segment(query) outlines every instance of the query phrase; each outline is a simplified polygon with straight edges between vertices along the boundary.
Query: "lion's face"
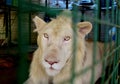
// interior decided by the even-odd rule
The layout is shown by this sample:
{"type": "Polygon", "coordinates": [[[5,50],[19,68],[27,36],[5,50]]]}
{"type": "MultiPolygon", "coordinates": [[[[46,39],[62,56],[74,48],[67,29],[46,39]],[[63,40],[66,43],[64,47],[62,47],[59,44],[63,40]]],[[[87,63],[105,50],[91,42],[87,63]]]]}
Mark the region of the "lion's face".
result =
{"type": "Polygon", "coordinates": [[[41,41],[42,51],[43,52],[42,57],[42,63],[45,68],[48,75],[53,76],[60,72],[61,70],[64,66],[70,57],[71,56],[71,52],[72,38],[72,30],[70,24],[62,24],[55,21],[57,20],[55,20],[49,23],[44,26],[44,30],[42,31],[40,35],[41,35],[41,39],[40,37],[41,41]]]}
{"type": "MultiPolygon", "coordinates": [[[[74,37],[73,35],[73,31],[72,27],[71,22],[69,19],[63,18],[58,18],[54,20],[53,19],[50,23],[46,23],[39,18],[35,16],[34,21],[37,28],[36,30],[38,31],[38,46],[39,46],[41,51],[41,55],[37,55],[40,57],[40,62],[45,69],[47,74],[50,76],[54,76],[60,72],[65,66],[67,62],[68,62],[72,55],[72,51],[73,37],[74,37]]],[[[86,33],[83,31],[87,31],[81,29],[80,31],[79,29],[79,33],[81,31],[81,34],[79,35],[77,36],[81,36],[80,38],[84,37],[84,35],[82,33],[86,33]]]]}

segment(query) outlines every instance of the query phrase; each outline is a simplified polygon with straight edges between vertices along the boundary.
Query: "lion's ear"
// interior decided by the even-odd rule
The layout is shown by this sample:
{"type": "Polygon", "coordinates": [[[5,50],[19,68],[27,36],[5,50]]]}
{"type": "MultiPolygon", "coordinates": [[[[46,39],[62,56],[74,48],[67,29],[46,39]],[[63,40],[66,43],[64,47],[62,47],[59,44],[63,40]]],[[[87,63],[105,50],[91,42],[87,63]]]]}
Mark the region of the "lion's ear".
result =
{"type": "Polygon", "coordinates": [[[46,24],[46,22],[42,20],[42,19],[37,16],[36,15],[33,19],[34,23],[35,23],[36,29],[35,28],[34,32],[39,31],[43,28],[42,27],[46,24]]]}
{"type": "Polygon", "coordinates": [[[79,29],[78,28],[80,35],[84,38],[92,29],[92,24],[89,22],[79,22],[77,25],[77,26],[79,29]]]}

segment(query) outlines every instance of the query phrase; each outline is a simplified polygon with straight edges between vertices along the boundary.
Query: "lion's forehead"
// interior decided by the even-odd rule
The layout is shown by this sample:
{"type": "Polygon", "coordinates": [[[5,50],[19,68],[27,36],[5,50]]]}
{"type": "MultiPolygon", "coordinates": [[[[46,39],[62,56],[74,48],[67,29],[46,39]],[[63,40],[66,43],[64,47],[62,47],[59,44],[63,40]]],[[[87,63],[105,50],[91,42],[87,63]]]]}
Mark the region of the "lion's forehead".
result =
{"type": "Polygon", "coordinates": [[[50,33],[51,35],[56,36],[69,35],[73,34],[72,33],[72,28],[70,24],[69,23],[65,23],[60,21],[53,21],[49,23],[46,25],[46,30],[44,32],[50,33]]]}

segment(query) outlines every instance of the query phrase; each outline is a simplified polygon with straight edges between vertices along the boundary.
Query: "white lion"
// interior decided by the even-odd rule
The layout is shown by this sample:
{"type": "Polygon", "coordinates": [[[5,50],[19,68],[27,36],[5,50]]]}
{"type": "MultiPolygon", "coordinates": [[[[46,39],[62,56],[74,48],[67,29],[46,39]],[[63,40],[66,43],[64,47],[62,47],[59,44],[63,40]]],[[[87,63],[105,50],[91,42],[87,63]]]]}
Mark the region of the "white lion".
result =
{"type": "MultiPolygon", "coordinates": [[[[76,23],[76,26],[77,30],[75,35],[73,31],[73,26],[71,18],[63,15],[64,14],[61,14],[55,19],[48,23],[44,22],[43,20],[36,16],[34,19],[34,22],[36,26],[36,31],[38,32],[38,36],[37,41],[38,47],[34,54],[30,69],[30,73],[29,78],[26,82],[26,84],[49,84],[50,80],[51,82],[52,80],[53,84],[58,84],[63,81],[65,80],[65,81],[71,78],[71,69],[73,54],[74,52],[73,47],[75,47],[75,52],[76,56],[75,63],[75,72],[78,73],[82,70],[90,66],[92,66],[93,58],[93,42],[91,41],[85,41],[85,36],[90,32],[92,28],[92,24],[89,22],[80,22],[76,23]],[[73,46],[74,38],[76,38],[76,46],[73,46]]],[[[75,77],[74,84],[90,84],[91,76],[91,69],[89,69],[85,74],[75,77]]],[[[95,66],[94,79],[95,77],[94,82],[101,76],[102,69],[102,65],[103,64],[99,63],[95,66]]],[[[102,47],[104,46],[100,43],[97,43],[96,50],[96,59],[98,62],[101,58],[103,50],[102,47]]],[[[68,82],[64,84],[70,84],[70,81],[68,81],[68,82]]]]}

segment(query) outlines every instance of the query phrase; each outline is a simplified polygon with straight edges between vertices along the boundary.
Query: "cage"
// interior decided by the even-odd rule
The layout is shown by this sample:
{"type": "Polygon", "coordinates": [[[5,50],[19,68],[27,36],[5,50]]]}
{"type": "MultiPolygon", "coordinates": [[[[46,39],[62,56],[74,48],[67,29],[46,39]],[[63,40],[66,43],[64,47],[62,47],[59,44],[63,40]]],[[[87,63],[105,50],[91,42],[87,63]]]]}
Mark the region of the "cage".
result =
{"type": "MultiPolygon", "coordinates": [[[[91,0],[93,4],[86,2],[88,3],[80,4],[81,0],[1,0],[0,3],[0,76],[0,84],[23,84],[27,79],[29,75],[29,70],[31,62],[33,57],[33,53],[38,47],[36,42],[37,38],[37,33],[33,32],[36,27],[35,26],[33,22],[33,17],[37,16],[41,17],[44,21],[49,22],[51,21],[51,18],[56,18],[56,16],[64,10],[67,9],[73,12],[73,22],[75,25],[76,21],[76,17],[79,22],[89,21],[92,23],[93,27],[92,31],[87,35],[85,39],[88,40],[92,40],[94,44],[93,51],[93,65],[88,67],[84,70],[80,72],[76,73],[74,71],[75,65],[75,56],[73,56],[73,60],[71,72],[71,76],[70,80],[69,80],[61,81],[60,84],[66,84],[70,81],[70,84],[75,84],[74,79],[78,76],[82,74],[86,73],[87,70],[91,70],[92,75],[90,84],[119,84],[120,82],[120,75],[119,71],[120,65],[120,17],[120,0],[99,0],[91,0]],[[109,43],[110,45],[110,52],[104,52],[104,57],[102,60],[103,69],[102,70],[102,74],[100,78],[94,83],[95,76],[94,75],[94,67],[97,63],[94,58],[96,57],[96,46],[97,42],[101,42],[104,43],[104,49],[105,51],[108,46],[109,43]],[[108,55],[109,58],[112,54],[113,55],[115,56],[110,61],[110,65],[106,67],[106,61],[105,60],[108,55]],[[115,46],[112,46],[112,42],[114,42],[115,46]],[[77,15],[79,12],[79,18],[77,15]]],[[[72,48],[75,48],[74,44],[72,48]]],[[[73,41],[76,42],[76,40],[73,41]]]]}

